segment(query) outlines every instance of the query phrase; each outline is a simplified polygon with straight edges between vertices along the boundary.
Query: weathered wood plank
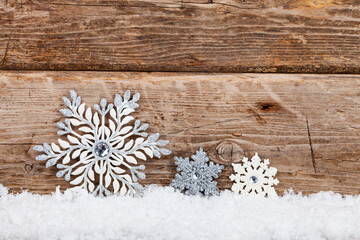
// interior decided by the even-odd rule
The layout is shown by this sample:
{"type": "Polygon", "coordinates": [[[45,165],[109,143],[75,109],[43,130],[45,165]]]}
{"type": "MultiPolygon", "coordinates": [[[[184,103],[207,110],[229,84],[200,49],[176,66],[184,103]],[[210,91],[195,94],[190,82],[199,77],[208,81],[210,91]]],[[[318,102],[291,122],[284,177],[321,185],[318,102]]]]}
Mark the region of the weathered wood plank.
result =
{"type": "Polygon", "coordinates": [[[256,152],[265,158],[270,158],[273,166],[279,169],[278,176],[280,183],[276,190],[280,192],[290,188],[307,193],[329,190],[345,194],[360,194],[360,188],[360,138],[359,134],[360,124],[360,77],[356,75],[299,75],[257,74],[205,74],[85,72],[12,72],[2,71],[0,78],[0,182],[14,190],[24,188],[41,193],[50,193],[58,184],[63,188],[69,187],[64,180],[55,178],[56,168],[45,169],[43,162],[34,161],[36,153],[32,150],[32,146],[44,142],[51,142],[57,139],[55,124],[62,118],[58,110],[63,107],[62,96],[67,96],[70,89],[76,89],[85,103],[92,105],[99,102],[102,97],[112,102],[115,93],[123,93],[126,89],[141,92],[140,107],[132,116],[150,125],[149,132],[160,132],[163,138],[170,141],[168,147],[174,153],[166,158],[149,160],[145,164],[147,177],[143,184],[169,184],[175,173],[173,155],[190,156],[202,145],[212,160],[226,165],[224,172],[220,176],[219,185],[222,189],[231,187],[231,183],[228,177],[232,171],[230,163],[240,161],[243,156],[250,156],[256,152]]]}
{"type": "Polygon", "coordinates": [[[69,2],[65,0],[1,0],[0,5],[0,69],[87,70],[166,71],[241,72],[286,72],[309,73],[360,73],[360,2],[356,0],[279,0],[275,1],[235,0],[206,0],[184,1],[163,0],[157,1],[142,0],[116,1],[104,1],[78,0],[69,2]]]}

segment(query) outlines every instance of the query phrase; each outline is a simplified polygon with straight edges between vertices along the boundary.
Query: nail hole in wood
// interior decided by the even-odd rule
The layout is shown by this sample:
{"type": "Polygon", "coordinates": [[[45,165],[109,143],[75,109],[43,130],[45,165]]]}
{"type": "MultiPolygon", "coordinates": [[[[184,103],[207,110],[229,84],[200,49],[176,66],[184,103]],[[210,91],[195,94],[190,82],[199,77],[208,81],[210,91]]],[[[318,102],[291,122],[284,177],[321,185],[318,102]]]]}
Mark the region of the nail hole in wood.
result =
{"type": "Polygon", "coordinates": [[[26,164],[25,166],[25,170],[28,172],[32,171],[33,167],[33,165],[31,164],[26,164]]]}

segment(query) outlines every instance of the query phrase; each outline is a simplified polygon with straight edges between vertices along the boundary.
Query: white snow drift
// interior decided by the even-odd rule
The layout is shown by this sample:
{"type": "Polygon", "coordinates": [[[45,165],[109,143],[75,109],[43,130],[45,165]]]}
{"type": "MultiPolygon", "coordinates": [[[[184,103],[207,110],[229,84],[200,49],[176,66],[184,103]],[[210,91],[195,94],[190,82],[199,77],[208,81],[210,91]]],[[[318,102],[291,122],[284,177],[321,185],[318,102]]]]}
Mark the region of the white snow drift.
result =
{"type": "Polygon", "coordinates": [[[0,185],[0,239],[164,239],[168,240],[175,239],[280,239],[360,239],[360,196],[343,196],[329,192],[323,192],[306,197],[289,193],[281,197],[264,198],[260,197],[247,197],[235,194],[228,191],[222,192],[220,196],[207,198],[186,196],[169,188],[152,186],[147,188],[143,198],[137,198],[113,196],[105,198],[94,197],[84,192],[78,193],[67,191],[63,194],[58,191],[52,195],[41,196],[25,192],[17,195],[9,194],[6,188],[0,185]]]}

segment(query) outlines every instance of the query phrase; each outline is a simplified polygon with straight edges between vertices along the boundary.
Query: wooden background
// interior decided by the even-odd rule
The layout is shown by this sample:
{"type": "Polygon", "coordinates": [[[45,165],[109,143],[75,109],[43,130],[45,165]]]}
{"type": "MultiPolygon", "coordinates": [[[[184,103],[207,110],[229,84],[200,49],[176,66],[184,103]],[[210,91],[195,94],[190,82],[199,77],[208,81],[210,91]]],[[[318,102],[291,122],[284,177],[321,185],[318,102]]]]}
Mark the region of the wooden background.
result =
{"type": "Polygon", "coordinates": [[[111,101],[115,93],[123,93],[126,89],[141,92],[140,107],[133,115],[150,125],[149,132],[159,132],[171,143],[167,146],[174,154],[159,160],[150,160],[145,163],[147,177],[142,183],[168,185],[175,174],[174,155],[189,156],[202,145],[212,160],[226,165],[218,181],[221,189],[230,187],[231,163],[240,161],[243,156],[250,156],[257,151],[262,158],[270,158],[272,165],[279,169],[278,177],[280,183],[276,188],[279,193],[291,188],[306,194],[328,189],[343,194],[360,194],[360,75],[360,20],[360,2],[355,0],[282,0],[264,1],[244,0],[144,1],[42,0],[0,0],[0,182],[14,191],[25,189],[40,193],[51,193],[59,184],[62,190],[70,186],[63,179],[55,177],[56,168],[45,169],[43,162],[34,161],[36,154],[31,148],[36,144],[57,140],[55,123],[60,120],[61,96],[68,95],[69,89],[75,89],[87,104],[97,103],[102,97],[111,101]]]}

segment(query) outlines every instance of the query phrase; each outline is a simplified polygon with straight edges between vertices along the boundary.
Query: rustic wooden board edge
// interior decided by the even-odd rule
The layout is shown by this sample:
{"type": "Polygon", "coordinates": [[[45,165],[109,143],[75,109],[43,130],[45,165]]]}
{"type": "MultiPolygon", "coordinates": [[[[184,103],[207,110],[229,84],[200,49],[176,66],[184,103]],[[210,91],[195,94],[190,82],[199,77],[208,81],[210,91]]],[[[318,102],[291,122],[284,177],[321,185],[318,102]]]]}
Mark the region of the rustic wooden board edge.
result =
{"type": "Polygon", "coordinates": [[[55,124],[61,117],[57,110],[62,107],[61,97],[68,94],[68,90],[72,88],[79,90],[85,102],[92,104],[105,96],[110,102],[116,92],[128,88],[142,92],[141,109],[133,115],[150,124],[150,132],[160,132],[163,138],[171,141],[168,148],[174,152],[171,156],[158,160],[151,160],[146,163],[148,177],[143,183],[147,185],[153,183],[168,186],[175,173],[174,156],[190,156],[201,145],[208,152],[210,159],[226,166],[218,181],[220,189],[227,189],[232,185],[228,177],[232,171],[230,166],[231,162],[239,162],[243,156],[249,157],[257,151],[264,158],[269,158],[279,170],[278,176],[280,183],[276,188],[280,194],[291,187],[296,192],[301,191],[305,194],[330,190],[344,194],[359,194],[360,184],[357,180],[360,176],[360,137],[358,132],[360,111],[357,107],[360,102],[360,76],[356,75],[250,74],[168,73],[68,72],[0,71],[0,150],[0,181],[15,191],[25,188],[43,194],[53,192],[56,185],[60,185],[62,190],[69,186],[64,180],[55,178],[56,169],[45,169],[44,164],[34,160],[36,153],[31,149],[35,144],[57,140],[55,124]],[[24,115],[22,129],[18,118],[20,114],[24,115]],[[33,113],[39,111],[38,115],[33,113]]]}
{"type": "Polygon", "coordinates": [[[358,1],[352,0],[327,1],[317,0],[263,1],[249,0],[245,1],[223,0],[210,1],[205,0],[183,1],[172,0],[162,1],[135,0],[125,1],[103,1],[79,0],[70,4],[64,0],[40,0],[26,1],[8,0],[0,3],[0,69],[9,70],[31,69],[36,70],[102,70],[125,71],[166,71],[173,72],[182,71],[195,72],[306,73],[359,73],[360,5],[358,1]]]}

